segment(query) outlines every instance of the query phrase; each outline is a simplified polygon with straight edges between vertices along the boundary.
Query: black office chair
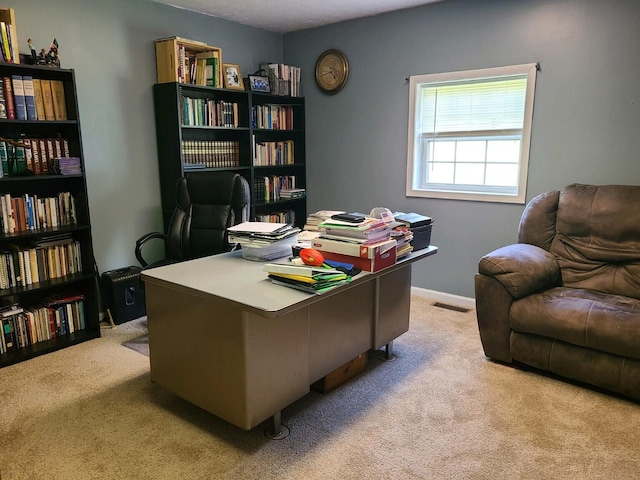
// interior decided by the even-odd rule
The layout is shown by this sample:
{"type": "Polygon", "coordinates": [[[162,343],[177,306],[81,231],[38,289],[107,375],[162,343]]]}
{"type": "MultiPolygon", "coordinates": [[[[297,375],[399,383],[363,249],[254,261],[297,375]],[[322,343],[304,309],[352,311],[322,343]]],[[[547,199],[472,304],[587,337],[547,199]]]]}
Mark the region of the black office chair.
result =
{"type": "Polygon", "coordinates": [[[167,233],[153,232],[143,236],[136,241],[135,254],[143,268],[150,268],[195,258],[226,252],[232,248],[227,239],[227,228],[248,220],[250,205],[250,192],[248,182],[241,175],[231,172],[199,172],[186,175],[177,181],[177,203],[169,225],[167,233]],[[145,260],[142,253],[144,245],[155,239],[162,239],[165,245],[165,258],[151,263],[145,260]]]}

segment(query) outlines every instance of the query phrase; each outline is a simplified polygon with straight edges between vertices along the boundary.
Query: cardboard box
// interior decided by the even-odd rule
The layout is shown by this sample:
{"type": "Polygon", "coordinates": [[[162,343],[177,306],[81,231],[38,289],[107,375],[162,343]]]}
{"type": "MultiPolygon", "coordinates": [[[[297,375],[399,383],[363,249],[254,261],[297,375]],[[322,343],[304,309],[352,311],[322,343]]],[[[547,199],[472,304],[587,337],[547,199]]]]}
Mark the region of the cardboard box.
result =
{"type": "Polygon", "coordinates": [[[372,259],[375,255],[377,250],[385,251],[396,245],[396,241],[388,238],[382,241],[370,244],[362,244],[353,242],[322,238],[322,237],[312,239],[312,248],[323,251],[358,257],[372,259]]]}
{"type": "Polygon", "coordinates": [[[321,393],[328,393],[366,370],[367,366],[367,352],[365,352],[331,372],[321,379],[311,385],[312,389],[321,393]]]}
{"type": "MultiPolygon", "coordinates": [[[[357,268],[363,271],[374,272],[396,264],[396,240],[390,240],[376,244],[368,245],[363,256],[359,256],[337,253],[318,247],[313,247],[321,252],[326,260],[332,260],[352,264],[357,268]]],[[[363,245],[353,244],[357,247],[359,253],[363,245]]]]}

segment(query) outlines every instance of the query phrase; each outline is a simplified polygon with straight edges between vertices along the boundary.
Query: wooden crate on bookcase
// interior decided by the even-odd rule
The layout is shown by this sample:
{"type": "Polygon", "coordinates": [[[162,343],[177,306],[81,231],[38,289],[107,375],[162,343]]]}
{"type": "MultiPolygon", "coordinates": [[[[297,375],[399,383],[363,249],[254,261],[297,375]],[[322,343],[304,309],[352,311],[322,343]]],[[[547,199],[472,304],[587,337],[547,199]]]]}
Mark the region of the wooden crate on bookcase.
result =
{"type": "MultiPolygon", "coordinates": [[[[0,22],[4,22],[5,25],[11,25],[11,31],[6,33],[11,36],[11,40],[13,47],[13,55],[16,58],[12,58],[12,63],[20,64],[20,60],[18,44],[17,24],[16,22],[14,9],[10,8],[0,8],[0,22]]],[[[0,36],[2,33],[0,31],[0,36]]]]}
{"type": "MultiPolygon", "coordinates": [[[[157,83],[181,82],[180,73],[181,61],[179,50],[180,46],[184,47],[186,55],[190,55],[210,53],[218,59],[218,66],[217,79],[219,88],[223,88],[222,59],[222,49],[218,47],[208,45],[203,42],[185,39],[180,37],[157,39],[155,43],[156,49],[157,79],[157,83]]],[[[181,83],[190,83],[184,81],[181,83]]]]}

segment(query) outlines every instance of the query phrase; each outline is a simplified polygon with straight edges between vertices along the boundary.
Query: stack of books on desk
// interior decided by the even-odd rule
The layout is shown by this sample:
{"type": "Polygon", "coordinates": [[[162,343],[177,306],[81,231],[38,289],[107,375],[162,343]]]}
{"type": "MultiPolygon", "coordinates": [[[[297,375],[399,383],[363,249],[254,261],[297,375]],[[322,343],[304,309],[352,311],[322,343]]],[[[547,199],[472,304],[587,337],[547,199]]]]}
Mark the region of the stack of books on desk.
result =
{"type": "Polygon", "coordinates": [[[303,265],[275,263],[267,263],[263,269],[274,284],[285,286],[309,293],[321,294],[333,289],[350,281],[351,277],[342,271],[332,268],[303,265]]]}
{"type": "Polygon", "coordinates": [[[363,221],[355,222],[344,221],[331,218],[326,220],[319,224],[320,236],[311,241],[311,247],[323,253],[325,259],[330,260],[350,263],[363,271],[374,272],[395,264],[396,260],[396,240],[391,238],[391,226],[382,219],[369,217],[364,217],[363,221]]]}
{"type": "Polygon", "coordinates": [[[228,239],[229,243],[241,244],[243,258],[260,261],[271,260],[277,258],[281,258],[292,254],[292,247],[296,242],[297,234],[302,230],[289,224],[281,223],[259,222],[245,222],[228,229],[228,239]]]}
{"type": "Polygon", "coordinates": [[[308,215],[304,227],[305,230],[312,231],[319,231],[319,225],[326,220],[330,219],[332,215],[337,214],[346,213],[343,211],[322,210],[315,212],[308,215]]]}
{"type": "Polygon", "coordinates": [[[329,218],[318,225],[321,238],[339,241],[345,241],[353,243],[368,244],[376,243],[390,238],[391,228],[387,223],[382,220],[377,218],[365,217],[363,221],[356,223],[348,222],[329,218]]]}

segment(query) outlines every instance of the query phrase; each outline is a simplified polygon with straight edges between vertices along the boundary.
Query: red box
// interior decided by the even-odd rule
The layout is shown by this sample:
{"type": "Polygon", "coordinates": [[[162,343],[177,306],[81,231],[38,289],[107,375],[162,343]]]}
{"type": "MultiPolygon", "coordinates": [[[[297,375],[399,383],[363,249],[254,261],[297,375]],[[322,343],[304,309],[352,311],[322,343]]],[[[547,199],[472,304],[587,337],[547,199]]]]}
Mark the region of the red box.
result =
{"type": "Polygon", "coordinates": [[[370,248],[368,253],[371,258],[367,257],[360,257],[326,251],[316,247],[320,251],[326,260],[332,260],[352,264],[357,268],[363,271],[374,272],[396,264],[396,242],[393,240],[389,242],[383,242],[382,246],[380,244],[375,248],[370,248]]]}

